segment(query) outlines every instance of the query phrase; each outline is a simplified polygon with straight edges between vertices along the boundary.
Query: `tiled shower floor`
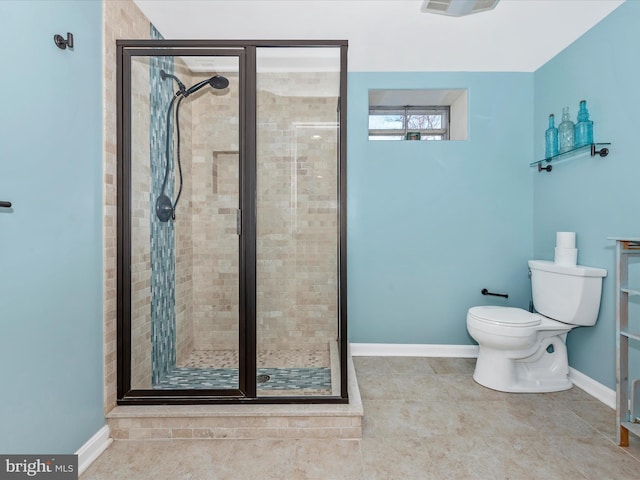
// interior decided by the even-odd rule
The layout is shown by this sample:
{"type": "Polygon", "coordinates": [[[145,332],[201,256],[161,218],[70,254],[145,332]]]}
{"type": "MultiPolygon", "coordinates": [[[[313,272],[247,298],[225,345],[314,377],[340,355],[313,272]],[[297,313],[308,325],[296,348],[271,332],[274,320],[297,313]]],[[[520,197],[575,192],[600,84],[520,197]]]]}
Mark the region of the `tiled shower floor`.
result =
{"type": "MultiPolygon", "coordinates": [[[[328,350],[288,350],[259,352],[257,360],[257,374],[269,379],[256,384],[260,395],[331,395],[331,385],[330,354],[328,350]]],[[[165,376],[159,384],[155,385],[153,389],[225,389],[238,387],[238,352],[229,350],[207,351],[192,351],[191,355],[165,376]]]]}
{"type": "MultiPolygon", "coordinates": [[[[258,367],[281,368],[293,367],[300,368],[328,368],[330,364],[329,350],[295,350],[262,351],[258,353],[257,362],[258,367]]],[[[239,362],[237,350],[194,350],[184,362],[179,362],[179,367],[206,368],[237,368],[239,362]]]]}

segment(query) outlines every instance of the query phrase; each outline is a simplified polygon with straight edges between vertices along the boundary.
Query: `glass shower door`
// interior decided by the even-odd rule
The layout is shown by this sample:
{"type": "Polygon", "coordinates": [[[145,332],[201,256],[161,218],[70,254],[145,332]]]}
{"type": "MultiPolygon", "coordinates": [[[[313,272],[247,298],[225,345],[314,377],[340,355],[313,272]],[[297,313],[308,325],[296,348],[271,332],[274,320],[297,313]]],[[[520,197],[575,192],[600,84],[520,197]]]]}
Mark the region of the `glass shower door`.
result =
{"type": "Polygon", "coordinates": [[[340,394],[340,364],[338,352],[339,280],[338,264],[339,242],[339,143],[338,104],[340,96],[340,47],[287,47],[283,48],[256,48],[257,75],[256,232],[256,317],[258,396],[328,396],[340,394]]]}
{"type": "Polygon", "coordinates": [[[130,66],[130,131],[128,217],[130,232],[130,390],[176,391],[181,390],[209,390],[211,395],[239,394],[240,336],[239,289],[240,280],[238,214],[240,202],[240,55],[238,51],[181,50],[169,55],[159,50],[132,52],[130,66]]]}

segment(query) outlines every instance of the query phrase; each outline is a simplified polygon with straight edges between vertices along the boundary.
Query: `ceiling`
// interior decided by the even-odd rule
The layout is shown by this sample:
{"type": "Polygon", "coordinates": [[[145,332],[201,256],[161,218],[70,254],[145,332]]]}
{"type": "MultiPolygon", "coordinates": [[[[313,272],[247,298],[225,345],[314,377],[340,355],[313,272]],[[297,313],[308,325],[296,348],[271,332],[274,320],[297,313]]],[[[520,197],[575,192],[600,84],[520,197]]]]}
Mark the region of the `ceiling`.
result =
{"type": "Polygon", "coordinates": [[[284,39],[349,40],[349,71],[492,71],[531,72],[536,70],[618,7],[625,0],[501,0],[493,10],[462,17],[452,17],[419,12],[423,0],[134,0],[147,17],[165,37],[170,39],[257,40],[284,39]]]}

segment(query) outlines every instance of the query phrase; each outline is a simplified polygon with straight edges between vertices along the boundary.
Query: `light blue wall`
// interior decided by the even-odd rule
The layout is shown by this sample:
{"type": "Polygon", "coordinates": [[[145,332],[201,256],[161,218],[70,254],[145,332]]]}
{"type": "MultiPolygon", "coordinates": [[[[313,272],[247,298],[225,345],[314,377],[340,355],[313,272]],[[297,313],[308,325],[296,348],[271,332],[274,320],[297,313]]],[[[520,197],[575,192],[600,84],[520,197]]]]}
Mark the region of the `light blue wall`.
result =
{"type": "Polygon", "coordinates": [[[13,201],[14,209],[0,213],[0,453],[73,453],[103,426],[102,285],[102,115],[101,3],[97,1],[0,1],[0,41],[2,48],[0,127],[0,199],[13,201]],[[67,31],[75,35],[75,49],[63,51],[54,46],[53,36],[58,32],[66,37],[67,31]]]}
{"type": "Polygon", "coordinates": [[[378,343],[473,344],[466,331],[466,311],[472,305],[495,304],[528,307],[530,296],[527,262],[532,252],[532,181],[528,164],[532,161],[533,73],[356,73],[348,75],[348,295],[349,337],[351,342],[378,343]],[[465,141],[433,142],[394,142],[368,141],[368,89],[427,88],[469,88],[469,139],[465,141]],[[509,293],[509,300],[481,296],[480,291],[485,287],[493,291],[509,293]]]}
{"type": "Polygon", "coordinates": [[[605,158],[584,155],[571,161],[558,164],[551,173],[534,173],[534,253],[537,258],[553,259],[555,231],[577,231],[578,263],[606,268],[609,274],[604,283],[600,314],[596,327],[576,329],[569,334],[568,341],[570,366],[611,388],[615,388],[615,364],[614,243],[606,237],[618,235],[640,235],[640,225],[638,221],[640,165],[638,152],[640,95],[640,63],[637,56],[640,43],[640,2],[633,1],[625,3],[534,74],[535,153],[538,159],[544,156],[544,134],[549,113],[560,115],[564,106],[570,106],[574,122],[579,101],[585,98],[594,124],[595,141],[612,142],[609,156],[605,158]]]}

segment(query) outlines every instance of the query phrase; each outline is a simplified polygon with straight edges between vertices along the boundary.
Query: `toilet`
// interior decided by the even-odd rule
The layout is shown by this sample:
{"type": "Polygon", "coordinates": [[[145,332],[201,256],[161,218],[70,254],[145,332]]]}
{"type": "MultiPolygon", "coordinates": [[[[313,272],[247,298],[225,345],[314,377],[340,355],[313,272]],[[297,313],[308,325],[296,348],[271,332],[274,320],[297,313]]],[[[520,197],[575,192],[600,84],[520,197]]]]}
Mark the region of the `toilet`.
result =
{"type": "Polygon", "coordinates": [[[572,384],[568,377],[569,370],[566,343],[567,332],[578,326],[593,326],[597,320],[600,304],[603,278],[607,273],[605,269],[574,265],[558,264],[550,261],[530,260],[528,264],[530,270],[534,313],[519,308],[496,306],[476,306],[469,309],[467,316],[467,330],[480,346],[473,378],[479,384],[498,391],[518,393],[535,393],[560,391],[570,389],[572,384]]]}

